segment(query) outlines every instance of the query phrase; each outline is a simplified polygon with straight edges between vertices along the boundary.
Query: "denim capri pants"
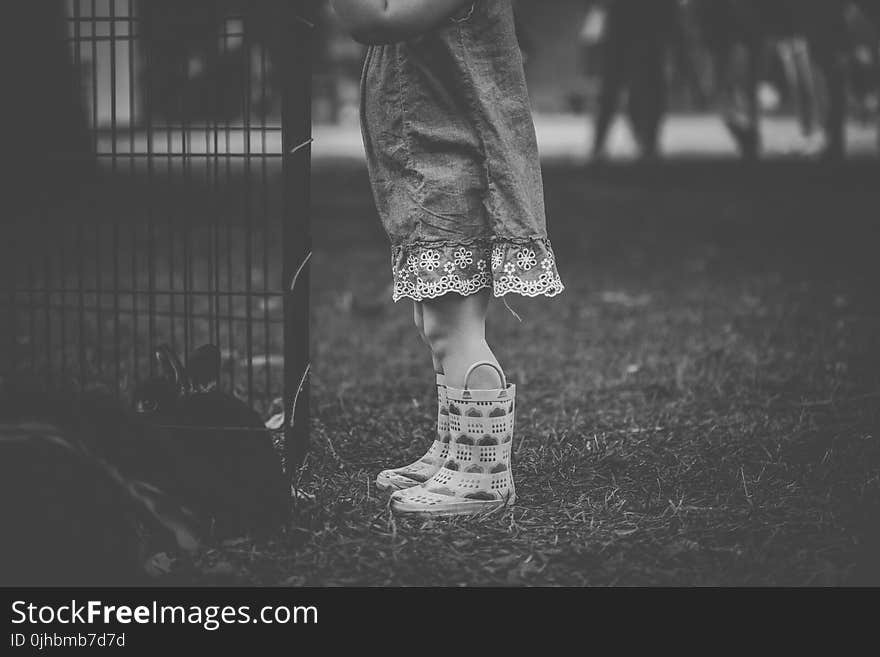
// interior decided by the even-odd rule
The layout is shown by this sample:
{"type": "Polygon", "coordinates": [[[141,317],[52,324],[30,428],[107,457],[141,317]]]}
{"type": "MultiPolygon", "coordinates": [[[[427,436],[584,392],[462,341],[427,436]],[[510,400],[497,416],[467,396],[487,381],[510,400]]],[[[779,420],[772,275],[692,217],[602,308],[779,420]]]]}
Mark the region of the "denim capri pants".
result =
{"type": "Polygon", "coordinates": [[[454,292],[465,296],[489,288],[497,298],[513,292],[527,297],[555,296],[564,290],[546,228],[542,179],[534,128],[510,0],[477,0],[436,30],[405,42],[368,47],[361,82],[361,124],[374,201],[392,247],[393,298],[419,301],[454,292]]]}

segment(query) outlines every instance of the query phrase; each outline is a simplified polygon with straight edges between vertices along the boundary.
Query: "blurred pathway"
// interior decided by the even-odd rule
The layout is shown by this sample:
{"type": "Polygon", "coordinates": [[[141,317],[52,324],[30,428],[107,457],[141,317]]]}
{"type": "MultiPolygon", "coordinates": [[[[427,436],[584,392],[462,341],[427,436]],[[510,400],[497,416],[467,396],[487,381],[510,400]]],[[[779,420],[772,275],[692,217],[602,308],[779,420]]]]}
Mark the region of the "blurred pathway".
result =
{"type": "MultiPolygon", "coordinates": [[[[735,146],[717,115],[672,116],[666,121],[662,143],[664,156],[676,158],[737,158],[735,146]]],[[[592,138],[592,120],[578,115],[536,115],[535,120],[541,154],[545,161],[578,163],[585,162],[592,138]]],[[[362,144],[358,125],[349,124],[340,126],[315,125],[313,155],[316,165],[328,160],[345,159],[363,159],[362,144]]],[[[793,118],[765,118],[762,122],[764,146],[764,157],[771,158],[803,156],[806,145],[793,118]]],[[[847,132],[849,154],[854,157],[870,156],[877,153],[876,131],[874,126],[850,123],[847,132]]],[[[636,153],[628,127],[619,119],[610,134],[609,149],[611,159],[632,159],[636,153]]]]}

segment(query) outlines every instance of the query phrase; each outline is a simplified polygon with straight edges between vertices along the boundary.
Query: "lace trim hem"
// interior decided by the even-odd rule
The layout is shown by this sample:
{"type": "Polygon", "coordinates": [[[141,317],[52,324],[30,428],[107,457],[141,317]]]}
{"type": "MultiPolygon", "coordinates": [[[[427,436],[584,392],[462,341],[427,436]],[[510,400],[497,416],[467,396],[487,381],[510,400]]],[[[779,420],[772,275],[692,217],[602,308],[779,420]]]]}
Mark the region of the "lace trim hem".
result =
{"type": "Polygon", "coordinates": [[[393,301],[408,298],[417,301],[436,298],[448,293],[457,293],[463,296],[471,295],[484,289],[491,289],[496,298],[512,293],[527,297],[556,296],[565,289],[556,267],[556,260],[549,240],[541,238],[529,239],[499,240],[453,244],[444,242],[397,246],[392,253],[392,271],[394,278],[393,301]]]}

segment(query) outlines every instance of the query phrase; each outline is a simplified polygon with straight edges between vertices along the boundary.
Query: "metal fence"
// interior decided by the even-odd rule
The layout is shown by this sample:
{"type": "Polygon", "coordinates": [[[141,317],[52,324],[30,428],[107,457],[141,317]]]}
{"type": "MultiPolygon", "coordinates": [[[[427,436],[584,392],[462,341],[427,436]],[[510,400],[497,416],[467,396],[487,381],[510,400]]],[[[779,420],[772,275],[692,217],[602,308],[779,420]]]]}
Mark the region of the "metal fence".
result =
{"type": "Polygon", "coordinates": [[[155,373],[152,353],[157,344],[168,343],[184,357],[203,342],[217,344],[223,355],[223,385],[266,415],[284,399],[289,453],[297,460],[305,445],[308,354],[309,59],[311,26],[308,2],[224,0],[54,0],[36,3],[27,0],[31,30],[45,38],[42,59],[24,50],[21,65],[30,79],[51,70],[57,78],[35,82],[42,89],[65,78],[74,101],[66,104],[47,91],[34,99],[7,86],[6,97],[19,104],[34,103],[33,111],[21,110],[22,184],[29,191],[19,194],[3,222],[6,270],[0,302],[5,334],[2,365],[4,377],[36,376],[48,386],[108,384],[124,399],[136,382],[155,373]]]}

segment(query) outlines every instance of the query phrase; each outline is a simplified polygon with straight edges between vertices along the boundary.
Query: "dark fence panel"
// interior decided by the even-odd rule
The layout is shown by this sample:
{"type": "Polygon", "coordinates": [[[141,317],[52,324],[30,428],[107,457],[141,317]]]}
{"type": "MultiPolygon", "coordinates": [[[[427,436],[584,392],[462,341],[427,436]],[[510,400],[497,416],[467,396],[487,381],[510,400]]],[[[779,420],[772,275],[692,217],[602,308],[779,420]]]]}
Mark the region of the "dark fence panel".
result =
{"type": "Polygon", "coordinates": [[[153,348],[168,342],[184,358],[201,343],[216,343],[223,353],[223,385],[268,417],[273,408],[292,412],[292,401],[304,381],[308,359],[307,308],[308,201],[309,119],[309,4],[276,0],[58,0],[36,3],[23,0],[22,33],[14,38],[22,58],[16,66],[23,81],[31,75],[74,82],[64,99],[45,93],[30,99],[25,90],[7,86],[5,97],[19,107],[16,144],[23,175],[12,206],[2,224],[7,248],[0,305],[3,320],[3,375],[10,378],[37,377],[48,386],[105,384],[125,398],[137,381],[154,374],[153,348]],[[291,289],[295,272],[302,283],[291,289]]]}

